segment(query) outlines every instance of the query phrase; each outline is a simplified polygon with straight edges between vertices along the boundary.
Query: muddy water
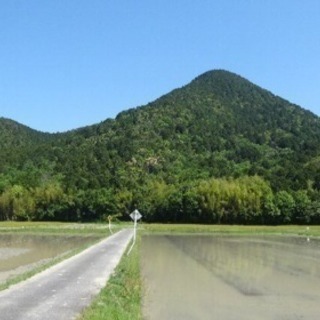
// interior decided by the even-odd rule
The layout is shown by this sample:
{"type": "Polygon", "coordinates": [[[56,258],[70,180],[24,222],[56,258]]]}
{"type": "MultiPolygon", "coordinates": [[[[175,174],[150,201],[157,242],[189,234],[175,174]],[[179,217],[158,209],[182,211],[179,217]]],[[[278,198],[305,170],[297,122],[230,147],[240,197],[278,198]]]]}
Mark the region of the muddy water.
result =
{"type": "Polygon", "coordinates": [[[98,238],[92,237],[66,236],[41,236],[19,235],[14,234],[10,235],[0,235],[0,283],[3,282],[12,277],[27,271],[35,267],[45,263],[58,256],[71,250],[93,241],[98,238]]]}
{"type": "Polygon", "coordinates": [[[287,237],[183,236],[144,236],[142,243],[142,274],[144,281],[144,318],[150,320],[208,319],[213,320],[286,320],[304,319],[313,320],[320,319],[320,244],[319,240],[287,237]]]}

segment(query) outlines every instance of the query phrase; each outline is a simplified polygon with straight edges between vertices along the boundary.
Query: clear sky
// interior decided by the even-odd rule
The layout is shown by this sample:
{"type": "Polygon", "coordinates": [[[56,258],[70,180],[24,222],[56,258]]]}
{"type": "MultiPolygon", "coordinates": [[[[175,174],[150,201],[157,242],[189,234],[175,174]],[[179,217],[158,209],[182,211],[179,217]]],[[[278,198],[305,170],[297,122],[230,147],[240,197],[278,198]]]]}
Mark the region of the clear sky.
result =
{"type": "Polygon", "coordinates": [[[120,111],[146,104],[175,88],[183,86],[202,73],[214,69],[224,69],[236,73],[286,99],[320,116],[320,0],[144,0],[0,0],[0,116],[12,119],[38,130],[51,132],[64,131],[103,121],[107,118],[114,118],[120,111]]]}

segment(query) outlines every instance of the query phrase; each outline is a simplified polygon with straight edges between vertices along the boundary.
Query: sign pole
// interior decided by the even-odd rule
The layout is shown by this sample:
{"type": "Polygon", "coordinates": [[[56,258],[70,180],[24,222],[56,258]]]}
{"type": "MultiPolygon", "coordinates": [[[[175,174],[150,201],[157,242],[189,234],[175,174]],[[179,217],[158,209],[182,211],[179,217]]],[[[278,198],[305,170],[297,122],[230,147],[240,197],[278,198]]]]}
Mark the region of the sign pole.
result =
{"type": "Polygon", "coordinates": [[[109,227],[109,230],[112,235],[113,233],[111,229],[111,220],[112,218],[110,214],[108,217],[109,225],[108,223],[109,227]]]}
{"type": "Polygon", "coordinates": [[[136,208],[130,215],[131,218],[134,222],[134,226],[133,241],[131,246],[127,254],[128,255],[130,254],[133,247],[135,243],[136,239],[137,222],[139,220],[143,217],[142,216],[138,210],[136,208]]]}

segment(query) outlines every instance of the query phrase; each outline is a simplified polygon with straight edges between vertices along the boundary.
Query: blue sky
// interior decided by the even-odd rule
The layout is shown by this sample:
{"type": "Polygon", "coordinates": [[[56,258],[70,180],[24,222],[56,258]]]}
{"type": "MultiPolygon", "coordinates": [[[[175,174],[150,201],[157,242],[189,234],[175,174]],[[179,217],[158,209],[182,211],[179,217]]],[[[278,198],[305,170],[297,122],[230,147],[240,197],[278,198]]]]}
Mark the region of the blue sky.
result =
{"type": "Polygon", "coordinates": [[[12,119],[38,130],[51,132],[64,131],[103,121],[107,118],[114,118],[120,111],[146,104],[176,88],[184,85],[203,72],[214,69],[225,69],[236,73],[286,99],[320,115],[320,0],[314,0],[160,0],[22,0],[0,0],[0,116],[12,119]]]}

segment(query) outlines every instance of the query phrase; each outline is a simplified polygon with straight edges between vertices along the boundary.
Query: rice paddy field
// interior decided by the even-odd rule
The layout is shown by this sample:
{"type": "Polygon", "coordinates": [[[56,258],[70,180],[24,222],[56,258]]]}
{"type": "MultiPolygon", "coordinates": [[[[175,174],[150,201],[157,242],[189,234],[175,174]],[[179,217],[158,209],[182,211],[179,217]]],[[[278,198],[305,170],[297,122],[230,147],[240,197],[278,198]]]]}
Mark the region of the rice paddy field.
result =
{"type": "MultiPolygon", "coordinates": [[[[319,248],[320,226],[245,226],[151,224],[139,223],[137,242],[130,255],[124,255],[114,274],[90,307],[85,310],[78,320],[121,319],[142,319],[157,320],[163,316],[167,319],[249,319],[315,319],[319,312],[320,298],[318,292],[320,273],[320,252],[319,248]],[[167,305],[165,314],[162,306],[167,305]]],[[[0,257],[3,261],[27,254],[27,250],[16,246],[12,252],[1,237],[18,238],[27,236],[46,237],[60,241],[83,238],[84,242],[76,248],[66,250],[66,255],[58,254],[42,265],[38,265],[15,278],[10,279],[1,289],[5,288],[77,252],[94,241],[110,234],[109,226],[104,223],[80,224],[76,223],[36,222],[0,222],[0,257]]],[[[112,232],[133,226],[129,223],[112,225],[112,232]]]]}

